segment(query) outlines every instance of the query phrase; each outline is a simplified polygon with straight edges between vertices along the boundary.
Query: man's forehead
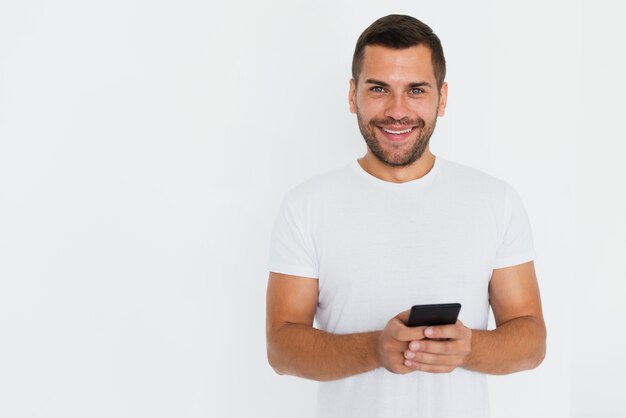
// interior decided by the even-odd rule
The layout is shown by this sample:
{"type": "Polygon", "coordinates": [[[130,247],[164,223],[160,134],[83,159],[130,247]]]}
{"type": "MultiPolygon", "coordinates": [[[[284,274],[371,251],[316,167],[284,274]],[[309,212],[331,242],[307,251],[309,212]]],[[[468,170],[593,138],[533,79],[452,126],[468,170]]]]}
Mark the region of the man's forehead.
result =
{"type": "Polygon", "coordinates": [[[433,68],[430,48],[425,45],[420,44],[412,47],[397,49],[379,45],[367,45],[364,50],[363,63],[359,79],[375,78],[379,79],[389,77],[411,77],[434,79],[434,72],[433,68]]]}

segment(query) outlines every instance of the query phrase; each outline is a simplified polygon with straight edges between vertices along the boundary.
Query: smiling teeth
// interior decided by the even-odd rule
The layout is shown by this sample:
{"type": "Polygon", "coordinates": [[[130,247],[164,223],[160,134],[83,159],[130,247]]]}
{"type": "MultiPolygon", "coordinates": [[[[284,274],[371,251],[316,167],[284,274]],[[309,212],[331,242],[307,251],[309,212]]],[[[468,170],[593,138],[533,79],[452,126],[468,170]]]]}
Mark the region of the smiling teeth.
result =
{"type": "Polygon", "coordinates": [[[395,131],[384,128],[380,128],[384,131],[391,134],[398,135],[408,133],[413,129],[411,128],[401,131],[395,131]]]}

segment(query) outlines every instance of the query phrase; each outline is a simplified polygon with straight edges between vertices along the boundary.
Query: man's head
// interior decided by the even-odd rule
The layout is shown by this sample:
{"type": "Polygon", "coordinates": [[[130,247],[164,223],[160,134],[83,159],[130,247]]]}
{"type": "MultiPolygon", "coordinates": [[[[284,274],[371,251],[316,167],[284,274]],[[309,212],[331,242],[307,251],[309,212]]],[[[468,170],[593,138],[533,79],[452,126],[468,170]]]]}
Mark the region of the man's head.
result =
{"type": "Polygon", "coordinates": [[[411,16],[394,14],[380,18],[374,22],[362,33],[357,41],[352,62],[352,78],[357,81],[361,72],[365,49],[369,45],[378,45],[393,49],[403,49],[422,44],[430,49],[433,69],[438,88],[441,89],[446,76],[446,64],[442,46],[440,40],[428,25],[411,16]]]}
{"type": "Polygon", "coordinates": [[[377,161],[389,167],[409,167],[426,152],[438,117],[444,114],[447,98],[447,85],[444,81],[445,73],[445,62],[439,40],[430,28],[412,17],[392,15],[377,20],[360,36],[355,51],[353,65],[353,78],[350,82],[349,102],[351,111],[357,115],[359,127],[369,149],[365,161],[377,161]]]}

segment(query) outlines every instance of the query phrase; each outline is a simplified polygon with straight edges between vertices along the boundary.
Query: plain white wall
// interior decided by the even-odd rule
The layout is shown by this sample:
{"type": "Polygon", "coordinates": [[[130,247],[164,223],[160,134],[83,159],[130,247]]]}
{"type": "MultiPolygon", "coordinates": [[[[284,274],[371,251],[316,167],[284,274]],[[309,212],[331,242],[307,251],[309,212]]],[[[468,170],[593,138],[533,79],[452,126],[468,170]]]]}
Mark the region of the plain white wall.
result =
{"type": "Polygon", "coordinates": [[[316,383],[274,374],[265,361],[264,300],[269,233],[283,194],[297,183],[364,154],[364,144],[346,102],[351,56],[356,38],[372,20],[389,13],[409,13],[429,23],[442,39],[448,62],[449,106],[432,139],[433,152],[497,175],[515,186],[524,200],[533,225],[538,256],[537,265],[549,333],[548,356],[539,370],[491,379],[493,417],[616,417],[625,414],[612,383],[625,369],[614,357],[624,351],[624,335],[613,336],[614,319],[623,316],[624,263],[618,261],[626,248],[623,188],[621,108],[613,88],[623,92],[624,61],[606,57],[624,37],[607,7],[563,0],[515,2],[376,2],[132,1],[86,2],[0,2],[0,416],[15,417],[313,417],[316,383]]]}
{"type": "Polygon", "coordinates": [[[579,84],[581,103],[578,115],[580,131],[578,138],[577,155],[575,214],[575,228],[572,232],[578,245],[574,254],[578,268],[572,284],[576,291],[576,303],[572,317],[572,416],[576,418],[599,417],[615,418],[626,417],[626,405],[624,401],[624,388],[626,341],[625,325],[626,303],[626,165],[623,160],[626,153],[626,132],[624,125],[626,86],[626,57],[622,43],[626,37],[626,28],[623,23],[624,8],[618,9],[615,1],[603,0],[596,2],[587,1],[583,2],[581,80],[579,84]]]}

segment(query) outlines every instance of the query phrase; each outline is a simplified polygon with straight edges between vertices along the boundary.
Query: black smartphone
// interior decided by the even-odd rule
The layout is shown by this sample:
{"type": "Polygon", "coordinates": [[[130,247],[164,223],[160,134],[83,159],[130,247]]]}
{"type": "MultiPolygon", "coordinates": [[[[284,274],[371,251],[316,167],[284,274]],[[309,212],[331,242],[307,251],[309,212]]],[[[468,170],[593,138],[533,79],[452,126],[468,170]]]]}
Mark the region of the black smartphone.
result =
{"type": "Polygon", "coordinates": [[[407,324],[409,327],[442,325],[455,324],[457,320],[461,307],[461,303],[446,303],[443,304],[414,305],[411,309],[409,319],[407,324]]]}

